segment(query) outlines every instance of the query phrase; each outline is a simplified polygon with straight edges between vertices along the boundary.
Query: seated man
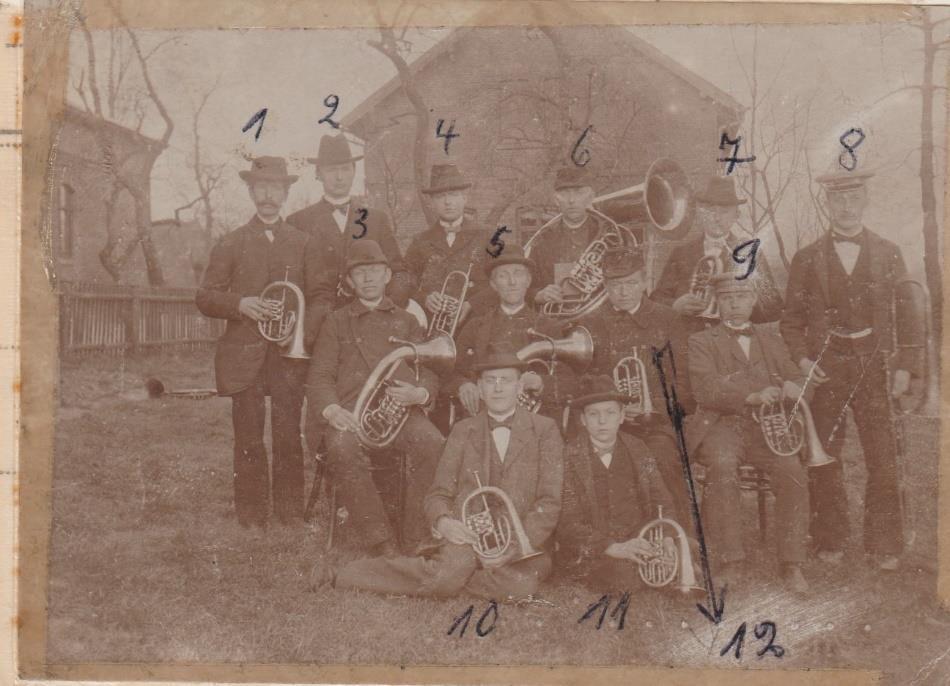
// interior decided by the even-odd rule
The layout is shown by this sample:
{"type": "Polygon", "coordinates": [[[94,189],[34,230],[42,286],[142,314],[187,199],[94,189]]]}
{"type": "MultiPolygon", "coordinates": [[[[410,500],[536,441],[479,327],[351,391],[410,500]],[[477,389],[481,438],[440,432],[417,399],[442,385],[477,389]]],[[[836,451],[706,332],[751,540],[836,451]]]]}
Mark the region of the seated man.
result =
{"type": "MultiPolygon", "coordinates": [[[[473,317],[464,324],[458,335],[458,352],[454,372],[443,390],[457,397],[468,415],[475,415],[479,410],[480,396],[474,362],[485,355],[490,341],[508,341],[517,351],[538,338],[527,335],[528,329],[533,329],[555,338],[560,337],[563,327],[560,323],[541,315],[524,300],[532,282],[535,269],[533,261],[526,257],[521,246],[508,245],[502,254],[486,263],[485,267],[491,288],[498,296],[499,302],[483,313],[473,317]]],[[[573,390],[574,374],[566,364],[555,362],[555,375],[547,373],[541,364],[533,364],[522,374],[521,381],[526,391],[538,394],[541,401],[540,412],[560,423],[566,399],[573,390]]]]}
{"type": "MultiPolygon", "coordinates": [[[[329,424],[325,434],[328,468],[337,486],[340,504],[348,511],[362,541],[378,554],[396,554],[395,540],[380,497],[372,480],[370,456],[357,437],[358,420],[353,411],[357,397],[378,363],[400,345],[389,341],[390,337],[420,342],[425,334],[413,316],[396,306],[384,293],[392,274],[386,256],[375,241],[363,238],[349,250],[346,265],[346,284],[356,295],[356,299],[328,315],[318,335],[307,378],[308,422],[319,428],[308,428],[313,435],[329,424]]],[[[420,411],[437,393],[437,379],[432,371],[420,365],[418,379],[411,369],[412,360],[404,360],[399,366],[386,393],[400,405],[410,408],[407,420],[391,446],[408,457],[402,541],[409,546],[420,541],[425,531],[421,506],[422,499],[432,480],[444,438],[420,411]]]]}
{"type": "MultiPolygon", "coordinates": [[[[464,591],[480,597],[498,600],[522,598],[534,594],[540,581],[550,572],[551,560],[548,546],[560,512],[563,445],[556,424],[549,418],[532,414],[516,405],[524,364],[517,359],[511,346],[499,343],[477,365],[483,411],[454,425],[445,446],[432,487],[425,499],[425,513],[439,544],[432,556],[361,559],[343,566],[336,574],[321,560],[315,566],[311,580],[317,586],[333,582],[337,588],[358,588],[383,593],[412,595],[451,596],[464,591]],[[473,547],[479,539],[462,516],[462,504],[480,485],[498,487],[509,497],[526,536],[527,552],[538,552],[528,557],[516,535],[515,515],[502,509],[492,511],[493,515],[504,514],[511,520],[512,539],[505,553],[492,559],[481,558],[473,547]]],[[[470,501],[468,516],[484,510],[480,495],[470,501]]]]}
{"type": "MultiPolygon", "coordinates": [[[[561,572],[602,592],[613,590],[628,590],[641,584],[637,564],[653,555],[652,546],[637,536],[643,526],[657,517],[661,506],[665,517],[673,518],[672,500],[661,478],[653,456],[642,440],[619,430],[624,417],[623,408],[627,396],[617,392],[610,376],[585,376],[581,389],[582,395],[571,401],[571,406],[579,410],[582,430],[567,443],[564,458],[564,481],[561,516],[556,535],[558,543],[557,564],[561,572]]],[[[677,522],[682,526],[688,526],[689,522],[677,522]]]]}
{"type": "Polygon", "coordinates": [[[702,505],[702,520],[716,579],[736,581],[744,557],[740,493],[737,471],[740,464],[752,464],[767,472],[775,498],[776,539],[782,576],[795,592],[805,592],[808,588],[800,567],[805,560],[809,509],[806,471],[798,455],[782,457],[771,452],[753,415],[763,403],[780,401],[784,397],[793,401],[801,395],[804,378],[778,333],[749,322],[756,300],[756,293],[749,279],[738,280],[732,272],[714,278],[722,322],[713,328],[694,334],[689,340],[689,374],[697,402],[697,412],[688,420],[687,433],[688,453],[706,466],[706,483],[702,505]]]}

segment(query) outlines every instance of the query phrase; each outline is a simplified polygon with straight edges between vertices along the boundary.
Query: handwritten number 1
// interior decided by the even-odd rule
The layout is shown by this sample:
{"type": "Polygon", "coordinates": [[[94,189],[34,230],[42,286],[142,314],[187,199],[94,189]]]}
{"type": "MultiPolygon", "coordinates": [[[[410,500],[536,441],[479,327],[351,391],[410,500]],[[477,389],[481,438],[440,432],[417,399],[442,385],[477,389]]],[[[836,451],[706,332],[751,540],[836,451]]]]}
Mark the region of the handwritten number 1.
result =
{"type": "Polygon", "coordinates": [[[259,140],[264,122],[268,111],[267,107],[262,109],[252,116],[242,128],[242,132],[245,133],[253,127],[255,123],[258,123],[258,127],[255,133],[255,141],[259,140]]]}
{"type": "Polygon", "coordinates": [[[368,226],[364,223],[368,216],[368,210],[365,208],[360,208],[356,211],[358,211],[360,215],[354,222],[354,223],[362,228],[362,232],[358,235],[352,234],[352,239],[359,239],[365,236],[368,230],[368,226]]]}
{"type": "Polygon", "coordinates": [[[732,255],[735,262],[739,264],[749,263],[746,273],[735,277],[736,280],[745,280],[755,271],[757,253],[761,242],[757,237],[739,244],[733,251],[732,255]],[[743,257],[740,253],[748,247],[748,254],[743,257]]]}
{"type": "Polygon", "coordinates": [[[339,103],[339,97],[333,93],[324,98],[323,103],[327,108],[330,108],[330,112],[318,121],[318,125],[324,123],[328,123],[335,129],[339,129],[339,124],[331,118],[336,113],[339,103]]]}

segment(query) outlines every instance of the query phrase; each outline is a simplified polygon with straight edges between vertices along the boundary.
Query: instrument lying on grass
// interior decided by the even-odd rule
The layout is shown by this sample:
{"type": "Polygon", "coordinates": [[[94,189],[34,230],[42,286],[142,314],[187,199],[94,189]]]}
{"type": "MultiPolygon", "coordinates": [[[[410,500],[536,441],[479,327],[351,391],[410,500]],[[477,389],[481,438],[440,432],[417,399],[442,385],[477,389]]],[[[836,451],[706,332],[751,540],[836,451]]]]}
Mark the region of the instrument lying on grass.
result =
{"type": "Polygon", "coordinates": [[[215,397],[218,394],[216,388],[197,388],[175,389],[166,389],[165,385],[159,380],[155,378],[148,378],[145,383],[147,392],[150,399],[156,399],[162,397],[169,397],[199,400],[215,397]]]}
{"type": "Polygon", "coordinates": [[[688,537],[682,527],[675,521],[663,516],[663,509],[660,505],[657,518],[647,523],[637,536],[651,545],[653,553],[642,562],[637,563],[640,577],[650,587],[664,587],[670,584],[678,577],[677,588],[685,593],[698,588],[688,537]]]}
{"type": "Polygon", "coordinates": [[[483,560],[496,559],[506,554],[512,543],[518,546],[518,556],[512,561],[519,561],[542,553],[532,547],[519,516],[510,498],[502,489],[491,486],[483,486],[477,472],[473,472],[478,487],[462,502],[461,519],[478,539],[473,546],[478,556],[483,560]],[[496,514],[490,505],[489,497],[499,502],[505,511],[496,514]],[[476,499],[480,499],[481,509],[469,512],[469,508],[476,499]]]}
{"type": "Polygon", "coordinates": [[[780,456],[789,456],[796,455],[807,445],[808,454],[807,467],[817,467],[832,463],[836,460],[825,452],[819,439],[808,403],[803,397],[793,403],[791,410],[786,409],[786,403],[791,401],[783,398],[776,402],[763,402],[753,414],[755,421],[759,423],[765,442],[773,454],[780,456]]]}
{"type": "Polygon", "coordinates": [[[653,409],[648,382],[646,366],[639,356],[639,349],[635,348],[632,355],[623,358],[614,366],[613,377],[617,391],[629,397],[629,403],[633,405],[637,413],[646,415],[653,413],[653,409]]]}
{"type": "MultiPolygon", "coordinates": [[[[560,339],[555,339],[529,327],[527,336],[542,339],[528,344],[519,350],[516,355],[519,360],[541,364],[548,375],[554,374],[554,362],[559,361],[585,368],[593,359],[593,343],[591,335],[585,327],[578,326],[573,328],[567,337],[560,339]]],[[[530,390],[518,394],[518,405],[536,414],[541,406],[540,391],[530,390]]]]}
{"type": "Polygon", "coordinates": [[[426,338],[430,339],[437,335],[447,335],[453,339],[461,318],[466,295],[471,283],[470,277],[472,266],[471,263],[466,273],[459,270],[450,271],[445,277],[441,291],[442,305],[439,310],[431,315],[426,338]],[[453,278],[457,280],[461,277],[462,282],[456,289],[457,295],[449,295],[449,288],[453,278]]]}
{"type": "Polygon", "coordinates": [[[261,293],[260,298],[269,309],[269,318],[258,322],[258,329],[262,337],[287,348],[281,355],[293,359],[309,359],[310,355],[305,351],[304,338],[305,298],[298,286],[289,280],[289,266],[283,280],[269,283],[261,293]],[[288,293],[291,299],[288,304],[288,293]]]}

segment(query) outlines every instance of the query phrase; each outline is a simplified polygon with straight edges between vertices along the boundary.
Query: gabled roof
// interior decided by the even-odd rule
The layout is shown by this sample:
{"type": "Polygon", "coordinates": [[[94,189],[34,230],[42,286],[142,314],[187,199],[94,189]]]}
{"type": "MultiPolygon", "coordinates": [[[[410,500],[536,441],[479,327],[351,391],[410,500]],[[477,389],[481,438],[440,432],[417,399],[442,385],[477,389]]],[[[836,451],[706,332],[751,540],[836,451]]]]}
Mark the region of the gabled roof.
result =
{"type": "MultiPolygon", "coordinates": [[[[743,105],[727,93],[682,65],[644,40],[636,36],[624,27],[603,26],[603,30],[616,29],[616,33],[610,37],[625,41],[627,45],[642,56],[683,80],[701,94],[727,109],[740,113],[746,109],[743,105]]],[[[450,34],[419,57],[408,66],[413,75],[420,73],[454,47],[457,42],[468,36],[477,36],[478,28],[456,28],[450,34]]],[[[345,128],[356,128],[360,121],[386,99],[401,88],[401,80],[397,74],[367,98],[341,121],[345,128]]]]}

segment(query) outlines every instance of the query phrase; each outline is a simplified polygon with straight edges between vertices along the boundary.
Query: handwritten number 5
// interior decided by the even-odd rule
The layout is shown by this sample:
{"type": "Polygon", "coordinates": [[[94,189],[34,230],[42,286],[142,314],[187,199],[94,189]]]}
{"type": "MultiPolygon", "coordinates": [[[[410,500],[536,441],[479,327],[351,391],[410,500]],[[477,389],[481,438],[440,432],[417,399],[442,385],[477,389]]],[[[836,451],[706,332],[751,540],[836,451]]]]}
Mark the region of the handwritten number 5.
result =
{"type": "Polygon", "coordinates": [[[368,210],[365,208],[360,208],[356,211],[361,215],[353,222],[362,228],[362,232],[358,235],[352,234],[352,239],[360,239],[366,235],[368,228],[365,222],[368,216],[368,210]]]}
{"type": "Polygon", "coordinates": [[[324,98],[323,103],[327,108],[330,108],[330,112],[318,121],[318,125],[324,123],[328,123],[335,129],[339,129],[339,124],[331,118],[336,113],[339,103],[339,97],[333,93],[324,98]]]}
{"type": "Polygon", "coordinates": [[[490,241],[490,245],[494,246],[494,250],[486,247],[486,252],[493,258],[499,257],[505,247],[505,243],[501,238],[502,233],[510,233],[510,229],[505,225],[498,228],[494,233],[490,241]]]}
{"type": "Polygon", "coordinates": [[[759,238],[755,238],[744,242],[737,246],[733,251],[733,260],[738,264],[749,263],[746,273],[740,276],[735,277],[736,280],[745,280],[755,271],[757,253],[761,242],[759,238]],[[744,257],[740,254],[748,247],[748,252],[744,257]]]}
{"type": "Polygon", "coordinates": [[[583,143],[593,127],[593,125],[589,125],[584,130],[576,142],[571,154],[571,158],[575,165],[582,167],[587,165],[591,158],[591,154],[589,149],[585,147],[581,149],[581,144],[583,143]]]}

